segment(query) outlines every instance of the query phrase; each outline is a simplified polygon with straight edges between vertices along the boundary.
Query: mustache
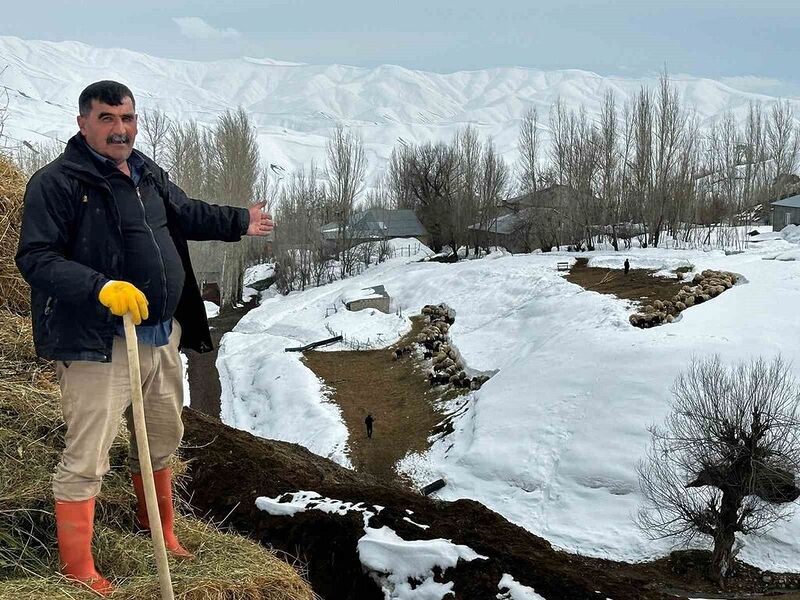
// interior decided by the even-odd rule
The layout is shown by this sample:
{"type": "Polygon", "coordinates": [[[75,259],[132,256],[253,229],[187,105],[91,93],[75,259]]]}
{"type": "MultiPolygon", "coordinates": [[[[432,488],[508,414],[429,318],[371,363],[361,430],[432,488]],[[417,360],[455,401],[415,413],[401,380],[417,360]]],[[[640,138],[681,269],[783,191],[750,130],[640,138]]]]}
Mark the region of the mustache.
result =
{"type": "Polygon", "coordinates": [[[123,134],[112,134],[107,139],[107,144],[128,144],[130,141],[130,136],[123,134]]]}

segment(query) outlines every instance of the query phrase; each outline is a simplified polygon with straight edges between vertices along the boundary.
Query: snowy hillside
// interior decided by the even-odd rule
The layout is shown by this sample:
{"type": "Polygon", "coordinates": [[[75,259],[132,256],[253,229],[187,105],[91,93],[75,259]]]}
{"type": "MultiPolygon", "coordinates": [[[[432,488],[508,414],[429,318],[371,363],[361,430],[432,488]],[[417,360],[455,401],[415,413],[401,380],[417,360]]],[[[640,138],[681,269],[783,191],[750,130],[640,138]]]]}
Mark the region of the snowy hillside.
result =
{"type": "MultiPolygon", "coordinates": [[[[427,454],[407,457],[402,467],[421,483],[443,476],[449,483],[440,494],[445,499],[472,497],[558,546],[589,555],[635,560],[663,553],[667,545],[646,540],[631,521],[641,501],[635,469],[649,442],[648,425],[661,421],[668,411],[671,385],[693,356],[719,353],[726,362],[782,352],[800,376],[800,322],[795,315],[800,299],[798,244],[769,233],[742,254],[727,256],[721,251],[645,249],[625,253],[597,252],[586,254],[601,265],[621,267],[627,255],[634,267],[662,268],[691,263],[697,272],[712,267],[742,274],[739,284],[715,300],[687,310],[676,324],[643,330],[628,325],[628,302],[585,290],[564,280],[555,265],[575,254],[497,255],[451,265],[397,258],[369,269],[360,276],[285,297],[267,298],[224,338],[217,365],[223,375],[223,419],[230,424],[261,435],[302,443],[316,452],[346,462],[347,432],[335,406],[327,401],[320,384],[295,353],[285,353],[282,348],[327,337],[326,322],[355,339],[383,333],[386,345],[392,343],[408,326],[403,317],[361,311],[346,320],[325,310],[355,290],[382,283],[405,316],[419,311],[424,304],[446,302],[457,311],[450,335],[470,370],[498,373],[470,398],[470,408],[456,420],[455,434],[436,442],[427,454]]],[[[800,570],[795,541],[800,535],[799,514],[788,524],[780,523],[766,539],[749,539],[741,557],[763,568],[800,570]]]]}
{"type": "MultiPolygon", "coordinates": [[[[138,100],[140,110],[160,108],[173,118],[210,124],[224,109],[244,106],[256,124],[264,160],[290,170],[313,160],[323,161],[326,136],[338,121],[357,131],[365,140],[372,177],[381,169],[397,143],[449,139],[459,127],[471,122],[484,135],[491,135],[506,159],[513,162],[520,118],[531,105],[536,106],[545,125],[550,105],[560,97],[570,106],[585,106],[590,116],[598,115],[606,90],[614,90],[620,107],[643,86],[655,87],[657,80],[605,77],[579,70],[545,71],[523,68],[500,68],[444,74],[412,70],[390,65],[369,69],[338,65],[305,65],[250,58],[209,62],[195,62],[158,58],[126,50],[93,48],[78,42],[45,42],[0,36],[0,71],[5,67],[0,84],[8,89],[10,117],[5,132],[15,140],[41,141],[42,136],[65,139],[74,133],[77,96],[89,82],[110,77],[128,83],[138,100]]],[[[683,76],[675,78],[675,87],[706,124],[729,109],[741,117],[752,100],[775,101],[770,97],[740,91],[714,80],[683,76]]]]}

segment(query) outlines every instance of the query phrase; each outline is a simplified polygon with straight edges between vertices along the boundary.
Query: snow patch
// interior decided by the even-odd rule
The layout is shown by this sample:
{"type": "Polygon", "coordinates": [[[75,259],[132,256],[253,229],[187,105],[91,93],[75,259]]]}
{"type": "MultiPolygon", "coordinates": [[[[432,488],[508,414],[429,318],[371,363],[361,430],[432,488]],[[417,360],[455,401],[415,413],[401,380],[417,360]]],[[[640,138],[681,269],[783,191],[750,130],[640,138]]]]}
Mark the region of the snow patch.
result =
{"type": "Polygon", "coordinates": [[[516,582],[512,576],[508,574],[504,574],[497,587],[502,591],[495,596],[499,600],[546,600],[538,594],[531,588],[516,582]]]}
{"type": "Polygon", "coordinates": [[[489,558],[478,554],[467,546],[454,544],[449,540],[439,538],[428,540],[404,540],[393,530],[386,526],[375,528],[369,526],[369,520],[384,507],[376,506],[370,510],[361,503],[344,502],[324,497],[312,491],[299,491],[289,494],[284,494],[275,498],[260,497],[255,501],[258,508],[276,516],[291,516],[309,510],[319,510],[327,513],[344,515],[352,511],[363,513],[365,535],[358,540],[357,549],[362,565],[381,588],[386,600],[441,600],[452,592],[453,582],[441,583],[434,581],[433,569],[437,567],[443,572],[457,564],[459,560],[469,561],[489,558]]]}
{"type": "Polygon", "coordinates": [[[206,313],[207,318],[213,318],[219,315],[220,307],[214,303],[209,301],[204,301],[206,313]]]}

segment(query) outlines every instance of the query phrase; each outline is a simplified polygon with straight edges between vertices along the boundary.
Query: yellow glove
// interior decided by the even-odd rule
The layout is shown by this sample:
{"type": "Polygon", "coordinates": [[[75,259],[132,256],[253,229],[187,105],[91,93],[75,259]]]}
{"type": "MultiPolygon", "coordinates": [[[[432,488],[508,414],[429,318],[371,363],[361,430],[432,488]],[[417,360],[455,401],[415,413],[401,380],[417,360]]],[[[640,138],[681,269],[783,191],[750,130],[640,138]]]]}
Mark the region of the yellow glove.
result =
{"type": "Polygon", "coordinates": [[[146,298],[142,292],[130,283],[123,281],[117,281],[113,280],[106,283],[101,290],[98,298],[100,303],[109,308],[114,315],[123,316],[130,311],[133,323],[138,326],[143,320],[148,318],[148,303],[146,298]]]}

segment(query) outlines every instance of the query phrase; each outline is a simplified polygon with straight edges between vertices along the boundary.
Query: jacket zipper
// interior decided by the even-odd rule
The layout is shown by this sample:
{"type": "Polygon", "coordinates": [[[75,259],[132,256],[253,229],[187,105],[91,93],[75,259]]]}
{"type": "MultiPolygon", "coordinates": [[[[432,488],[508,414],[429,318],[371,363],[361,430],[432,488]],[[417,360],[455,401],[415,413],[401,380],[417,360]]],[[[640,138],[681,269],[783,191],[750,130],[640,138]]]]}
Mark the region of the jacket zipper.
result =
{"type": "Polygon", "coordinates": [[[166,272],[165,266],[162,253],[153,232],[146,219],[146,213],[139,186],[134,187],[142,209],[144,223],[150,235],[158,254],[161,271],[162,287],[163,293],[162,312],[160,322],[164,322],[168,294],[166,272]]]}

